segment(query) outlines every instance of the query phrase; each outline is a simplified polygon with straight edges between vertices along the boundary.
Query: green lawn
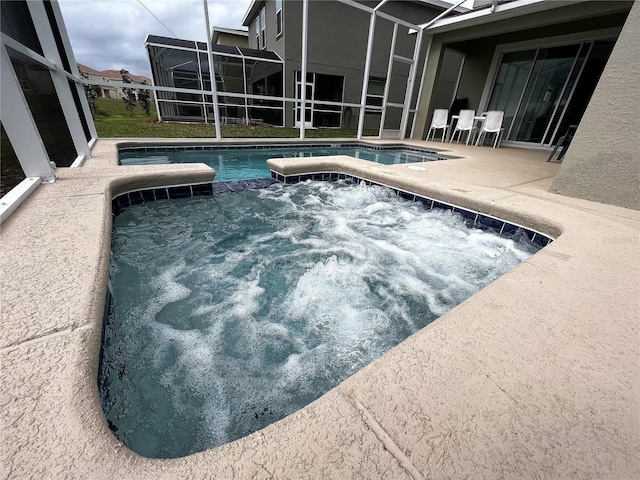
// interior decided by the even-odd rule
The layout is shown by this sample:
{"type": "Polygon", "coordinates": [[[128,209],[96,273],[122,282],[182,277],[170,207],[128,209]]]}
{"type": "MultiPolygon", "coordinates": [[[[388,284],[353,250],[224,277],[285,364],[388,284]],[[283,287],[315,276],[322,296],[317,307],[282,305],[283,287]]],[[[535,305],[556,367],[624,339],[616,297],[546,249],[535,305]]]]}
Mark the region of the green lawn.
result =
{"type": "MultiPolygon", "coordinates": [[[[151,117],[147,117],[139,106],[135,109],[133,117],[129,115],[122,100],[101,98],[97,100],[98,112],[95,116],[94,121],[99,137],[127,137],[150,138],[215,138],[215,129],[213,125],[209,124],[158,122],[155,107],[152,108],[151,117]]],[[[223,138],[299,138],[299,129],[263,126],[222,125],[221,134],[223,138]]],[[[305,129],[305,137],[310,138],[355,138],[357,133],[355,129],[305,129]]],[[[377,135],[377,131],[369,130],[362,133],[367,136],[377,135]]]]}

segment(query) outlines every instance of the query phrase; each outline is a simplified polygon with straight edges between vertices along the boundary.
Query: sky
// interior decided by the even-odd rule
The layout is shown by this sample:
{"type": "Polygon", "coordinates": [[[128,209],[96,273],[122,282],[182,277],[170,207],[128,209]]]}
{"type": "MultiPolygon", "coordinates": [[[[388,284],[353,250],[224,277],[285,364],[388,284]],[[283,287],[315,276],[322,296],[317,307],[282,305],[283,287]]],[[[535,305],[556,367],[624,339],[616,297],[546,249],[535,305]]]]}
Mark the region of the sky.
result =
{"type": "MultiPolygon", "coordinates": [[[[203,0],[58,0],[65,24],[77,62],[97,70],[124,69],[135,75],[151,76],[144,43],[146,36],[150,34],[200,41],[206,41],[206,31],[203,0]]],[[[207,0],[211,26],[242,29],[241,23],[251,0],[207,0]]]]}

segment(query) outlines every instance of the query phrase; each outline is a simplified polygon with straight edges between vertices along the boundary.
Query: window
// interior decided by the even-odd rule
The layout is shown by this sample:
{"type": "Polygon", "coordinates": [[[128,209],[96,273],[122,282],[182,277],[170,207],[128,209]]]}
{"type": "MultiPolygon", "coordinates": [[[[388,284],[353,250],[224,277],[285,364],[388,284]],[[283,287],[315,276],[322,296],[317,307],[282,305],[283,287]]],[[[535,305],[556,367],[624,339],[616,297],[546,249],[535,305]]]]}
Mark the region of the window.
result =
{"type": "Polygon", "coordinates": [[[0,177],[0,197],[3,197],[6,193],[17,185],[26,178],[24,173],[9,139],[0,121],[1,139],[0,145],[1,147],[1,154],[0,158],[2,175],[0,177]]]}
{"type": "Polygon", "coordinates": [[[40,55],[44,55],[27,3],[25,2],[10,1],[12,2],[2,2],[1,27],[2,32],[40,55]]]}
{"type": "Polygon", "coordinates": [[[276,6],[276,34],[278,37],[282,35],[283,32],[282,27],[283,29],[282,8],[282,0],[276,0],[275,4],[276,6]]]}
{"type": "Polygon", "coordinates": [[[260,13],[260,37],[261,43],[258,47],[263,49],[266,48],[266,16],[265,7],[263,7],[260,13]]]}
{"type": "Polygon", "coordinates": [[[57,166],[69,167],[79,155],[76,151],[66,119],[49,70],[26,56],[10,48],[7,48],[13,67],[23,89],[24,96],[41,136],[50,160],[55,162],[57,166]]]}
{"type": "Polygon", "coordinates": [[[366,113],[381,114],[384,96],[385,84],[386,83],[385,79],[381,78],[370,77],[367,90],[366,104],[367,106],[366,113]]]}
{"type": "Polygon", "coordinates": [[[259,14],[256,18],[255,26],[256,44],[256,48],[259,49],[261,48],[260,41],[260,30],[261,32],[260,23],[260,18],[259,14]]]}
{"type": "Polygon", "coordinates": [[[612,48],[612,42],[597,54],[592,42],[584,42],[512,51],[503,53],[500,59],[486,110],[503,110],[504,114],[505,139],[509,141],[529,143],[550,146],[573,125],[579,122],[601,72],[605,63],[612,48]]]}
{"type": "MultiPolygon", "coordinates": [[[[311,106],[309,103],[305,109],[305,122],[309,123],[314,127],[326,127],[337,128],[341,126],[342,118],[342,109],[340,105],[335,105],[332,103],[340,103],[343,101],[344,81],[344,77],[341,76],[313,73],[308,72],[306,84],[306,100],[313,100],[316,102],[311,106]]],[[[296,97],[301,98],[301,72],[295,71],[296,91],[296,97]]],[[[296,106],[295,113],[297,122],[300,122],[300,108],[296,106]]]]}

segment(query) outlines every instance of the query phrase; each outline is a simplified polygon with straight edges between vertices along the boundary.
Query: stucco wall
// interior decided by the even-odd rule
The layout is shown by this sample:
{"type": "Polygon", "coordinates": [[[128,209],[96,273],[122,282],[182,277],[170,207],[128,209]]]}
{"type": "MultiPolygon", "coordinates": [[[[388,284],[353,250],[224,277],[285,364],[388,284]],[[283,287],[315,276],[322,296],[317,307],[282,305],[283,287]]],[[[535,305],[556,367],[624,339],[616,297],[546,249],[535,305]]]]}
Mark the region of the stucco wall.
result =
{"type": "Polygon", "coordinates": [[[637,64],[640,57],[640,4],[636,2],[633,6],[577,131],[560,170],[550,190],[555,193],[640,210],[640,69],[637,64]]]}
{"type": "Polygon", "coordinates": [[[449,48],[465,55],[464,68],[456,96],[469,99],[469,107],[480,111],[486,107],[481,102],[493,56],[498,45],[530,41],[610,28],[617,28],[625,22],[629,2],[589,2],[576,6],[563,7],[553,10],[527,14],[522,16],[464,28],[435,35],[431,47],[422,95],[420,102],[414,138],[425,138],[430,123],[433,110],[437,102],[433,97],[436,80],[439,76],[444,49],[449,48]]]}
{"type": "MultiPolygon", "coordinates": [[[[350,103],[360,103],[367,46],[370,17],[369,13],[338,2],[314,1],[309,3],[308,55],[307,72],[344,76],[344,88],[343,101],[350,103]]],[[[287,38],[284,51],[285,71],[285,95],[294,97],[294,71],[300,69],[302,25],[302,2],[284,2],[284,34],[282,38],[287,38]]],[[[393,30],[393,22],[379,17],[376,22],[370,77],[386,78],[393,30]]],[[[399,1],[385,5],[385,11],[391,14],[395,13],[418,23],[434,18],[442,10],[399,1]]],[[[408,68],[396,61],[393,71],[389,101],[403,103],[406,89],[408,68]]],[[[416,35],[407,35],[408,29],[400,25],[396,41],[396,54],[407,57],[413,57],[416,35]]],[[[427,42],[423,41],[417,68],[416,86],[413,92],[413,99],[417,97],[422,71],[427,42]]],[[[380,115],[366,115],[364,129],[378,129],[380,115]]],[[[399,115],[400,109],[391,109],[387,116],[388,124],[399,126],[399,119],[394,122],[394,117],[399,115]]],[[[350,112],[351,120],[349,127],[356,128],[358,110],[354,107],[350,112]]],[[[286,125],[293,125],[293,110],[288,103],[286,114],[286,125]]],[[[267,5],[267,19],[270,9],[267,5]]]]}

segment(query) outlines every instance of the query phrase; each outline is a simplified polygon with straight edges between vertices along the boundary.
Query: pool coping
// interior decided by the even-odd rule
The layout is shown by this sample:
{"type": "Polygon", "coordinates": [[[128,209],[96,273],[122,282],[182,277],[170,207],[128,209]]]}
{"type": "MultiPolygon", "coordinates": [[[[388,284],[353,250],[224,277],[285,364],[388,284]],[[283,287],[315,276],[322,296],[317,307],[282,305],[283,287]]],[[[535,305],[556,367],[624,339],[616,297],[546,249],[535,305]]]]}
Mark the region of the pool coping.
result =
{"type": "MultiPolygon", "coordinates": [[[[426,171],[408,170],[407,166],[382,166],[354,160],[338,161],[341,171],[534,228],[557,238],[550,245],[299,412],[248,437],[217,448],[175,460],[145,460],[119,444],[106,425],[97,396],[96,372],[108,267],[112,197],[129,190],[210,181],[214,173],[204,165],[117,166],[117,141],[100,140],[83,169],[58,169],[59,181],[38,189],[3,225],[2,304],[3,463],[7,477],[146,478],[153,477],[280,478],[419,478],[472,476],[630,478],[640,476],[639,400],[638,302],[640,212],[551,194],[547,190],[556,168],[545,163],[546,155],[517,150],[444,146],[430,141],[424,145],[447,148],[461,160],[430,163],[426,171]]],[[[281,161],[284,175],[302,166],[281,161]]]]}

